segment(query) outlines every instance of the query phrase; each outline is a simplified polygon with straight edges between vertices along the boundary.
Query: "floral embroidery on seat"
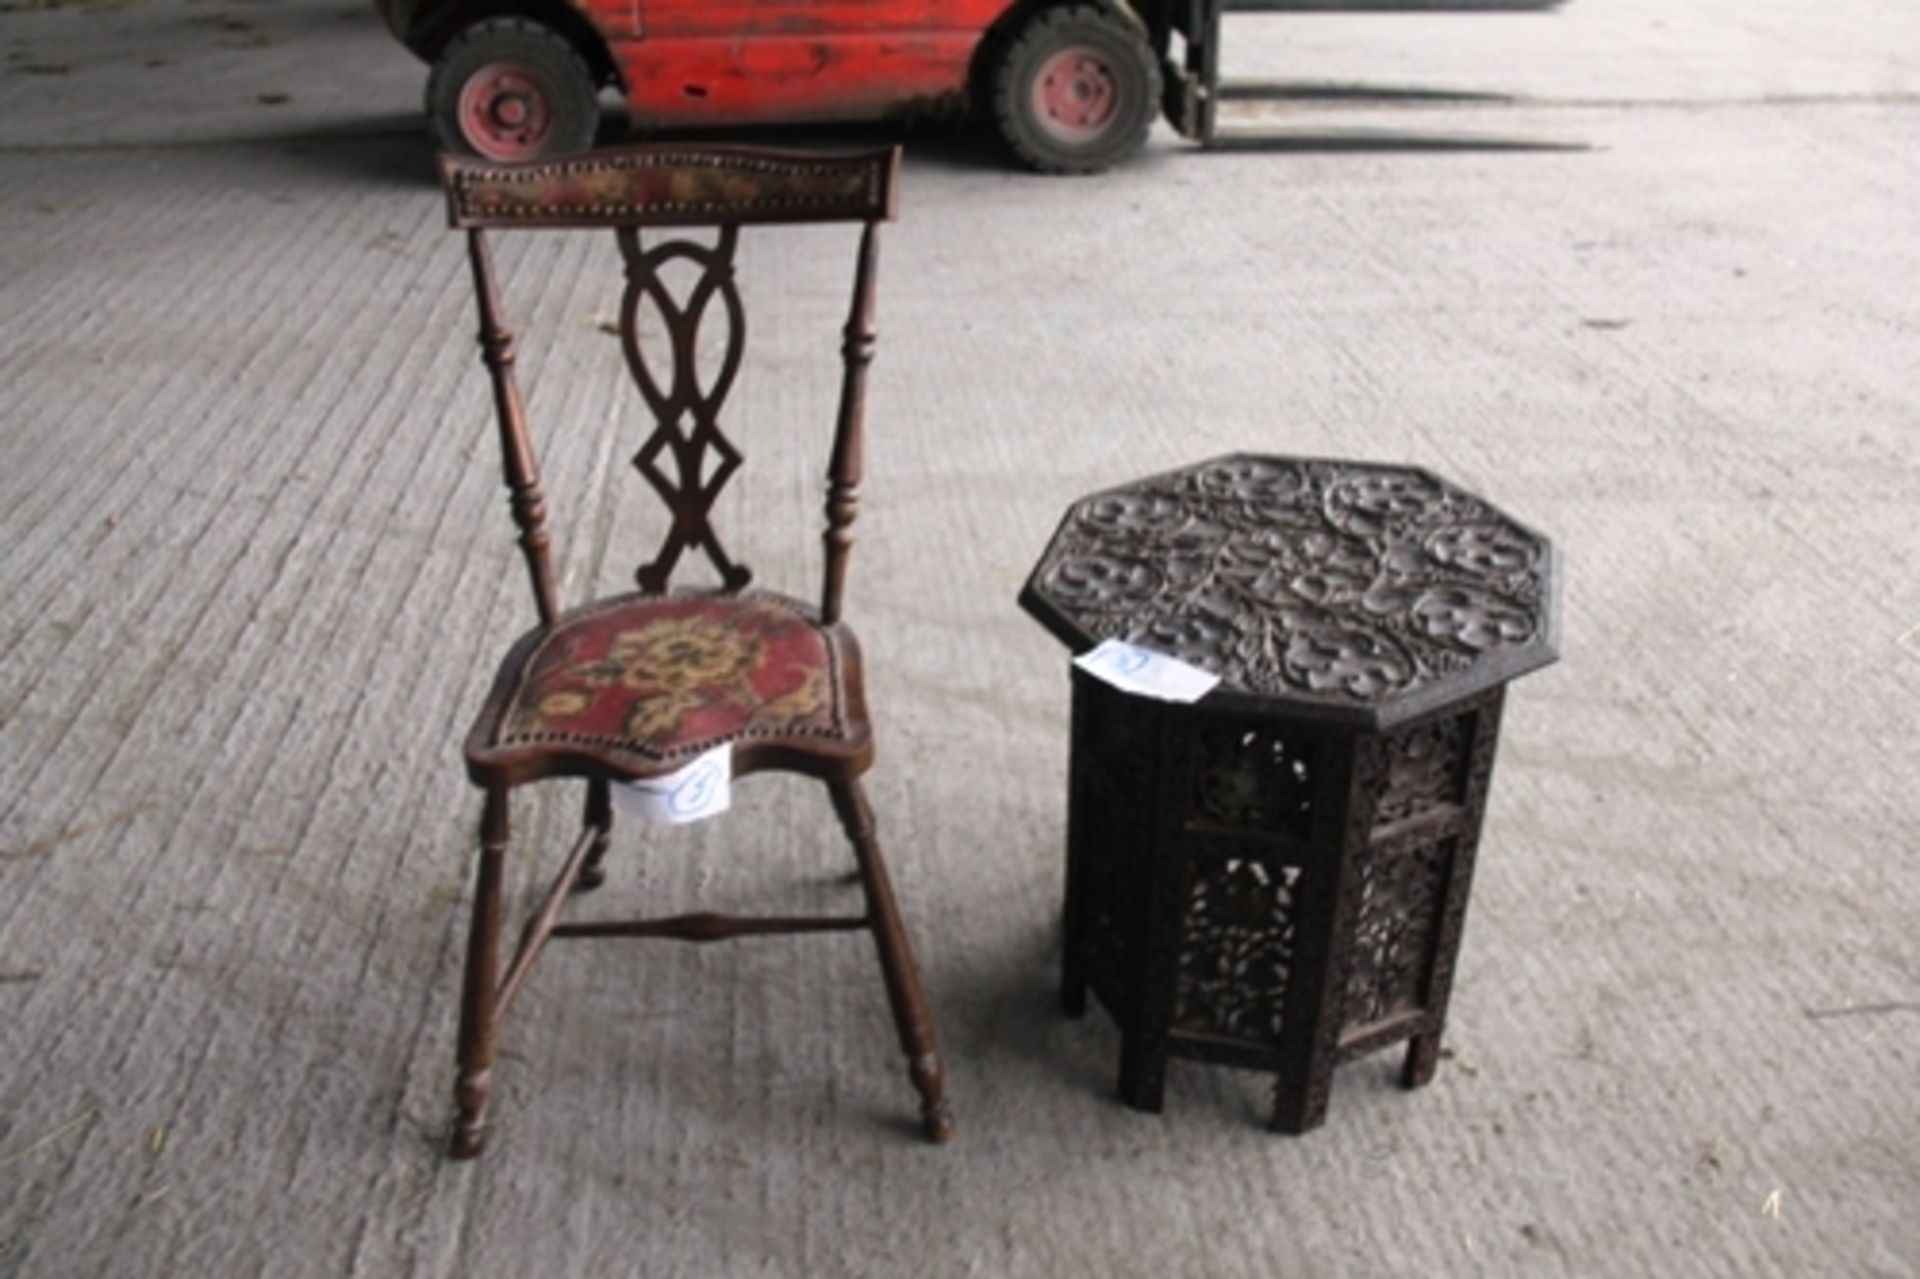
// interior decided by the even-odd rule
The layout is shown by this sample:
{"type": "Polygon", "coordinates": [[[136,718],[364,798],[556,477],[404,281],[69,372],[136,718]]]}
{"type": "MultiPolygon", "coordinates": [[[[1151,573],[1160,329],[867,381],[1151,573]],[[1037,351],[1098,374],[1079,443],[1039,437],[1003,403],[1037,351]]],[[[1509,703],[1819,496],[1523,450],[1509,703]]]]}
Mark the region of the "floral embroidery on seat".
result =
{"type": "Polygon", "coordinates": [[[580,670],[577,675],[596,687],[616,683],[646,695],[629,710],[624,727],[626,736],[637,741],[649,741],[671,733],[690,712],[716,696],[749,711],[759,702],[746,677],[761,663],[764,648],[758,639],[703,617],[659,619],[641,627],[616,633],[605,658],[580,670]]]}
{"type": "Polygon", "coordinates": [[[633,748],[667,757],[744,734],[831,736],[841,732],[831,650],[825,633],[786,606],[765,597],[645,597],[564,622],[535,655],[507,712],[502,742],[566,740],[633,748]]]}

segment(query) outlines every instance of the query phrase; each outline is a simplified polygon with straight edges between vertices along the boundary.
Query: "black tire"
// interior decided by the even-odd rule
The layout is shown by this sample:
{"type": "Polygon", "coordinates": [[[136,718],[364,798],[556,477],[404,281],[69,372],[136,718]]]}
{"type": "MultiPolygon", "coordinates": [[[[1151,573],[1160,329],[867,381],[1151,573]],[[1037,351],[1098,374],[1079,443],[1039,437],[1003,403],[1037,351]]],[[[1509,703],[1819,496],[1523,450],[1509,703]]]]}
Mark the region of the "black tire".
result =
{"type": "Polygon", "coordinates": [[[1032,169],[1054,173],[1091,173],[1103,170],[1140,149],[1157,115],[1162,94],[1160,69],[1144,38],[1117,16],[1093,5],[1070,5],[1043,9],[1027,21],[1006,44],[992,78],[991,107],[999,131],[1016,156],[1032,169]]]}
{"type": "Polygon", "coordinates": [[[585,61],[567,40],[543,25],[519,18],[496,18],[473,24],[454,37],[434,65],[427,84],[426,103],[432,131],[442,146],[452,151],[498,161],[528,160],[592,148],[599,124],[596,85],[585,61]]]}

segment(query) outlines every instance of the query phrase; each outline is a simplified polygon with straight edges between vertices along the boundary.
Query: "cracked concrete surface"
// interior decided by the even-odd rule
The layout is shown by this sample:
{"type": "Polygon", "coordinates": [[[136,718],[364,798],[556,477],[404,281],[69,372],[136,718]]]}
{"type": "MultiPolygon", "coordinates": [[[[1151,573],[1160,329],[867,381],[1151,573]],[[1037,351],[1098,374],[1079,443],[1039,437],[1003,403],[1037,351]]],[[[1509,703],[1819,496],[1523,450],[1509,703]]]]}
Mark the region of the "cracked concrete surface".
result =
{"type": "MultiPolygon", "coordinates": [[[[1242,116],[1288,138],[1277,150],[1198,156],[1162,130],[1138,164],[1087,182],[1026,178],[968,139],[912,138],[901,220],[884,238],[871,457],[849,611],[867,646],[881,745],[871,789],[944,1035],[961,1135],[949,1149],[920,1146],[876,971],[860,938],[554,949],[506,1031],[495,1147],[472,1166],[441,1160],[474,802],[457,750],[499,652],[531,620],[499,485],[458,240],[447,232],[417,128],[422,73],[356,2],[0,4],[0,1132],[0,1275],[1909,1275],[1920,1273],[1920,942],[1914,863],[1920,454],[1919,18],[1896,0],[1576,0],[1555,14],[1232,18],[1227,72],[1247,79],[1504,94],[1505,103],[1295,103],[1242,116]],[[1261,1077],[1176,1063],[1163,1117],[1133,1115],[1111,1100],[1118,1038],[1101,1014],[1066,1024],[1052,1010],[1066,722],[1064,656],[1011,602],[1066,502],[1120,478],[1246,448],[1412,461],[1481,490],[1565,548],[1566,659],[1513,688],[1440,1078],[1421,1094],[1394,1089],[1391,1054],[1343,1070],[1327,1127],[1300,1140],[1266,1134],[1261,1077]],[[1488,140],[1580,149],[1432,148],[1488,140]]],[[[504,255],[569,592],[622,582],[658,527],[625,460],[640,437],[598,320],[612,307],[613,246],[573,239],[504,255]]],[[[723,504],[764,581],[810,583],[845,240],[809,230],[747,245],[745,287],[777,296],[729,425],[750,463],[723,504]]],[[[846,857],[815,787],[757,776],[727,820],[668,836],[622,829],[606,910],[837,906],[846,857]]],[[[576,814],[559,788],[522,808],[511,885],[525,904],[576,814]]]]}

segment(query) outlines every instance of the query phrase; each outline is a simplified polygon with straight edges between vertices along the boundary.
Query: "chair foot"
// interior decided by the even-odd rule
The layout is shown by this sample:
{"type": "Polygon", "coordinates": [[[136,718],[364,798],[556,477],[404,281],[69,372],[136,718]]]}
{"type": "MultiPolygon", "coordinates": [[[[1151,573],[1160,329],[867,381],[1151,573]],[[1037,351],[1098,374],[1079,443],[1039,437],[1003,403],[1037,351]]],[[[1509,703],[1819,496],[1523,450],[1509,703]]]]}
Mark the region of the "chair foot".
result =
{"type": "Polygon", "coordinates": [[[449,1144],[449,1156],[456,1160],[467,1160],[478,1156],[484,1149],[488,1134],[486,1118],[487,1103],[491,1092],[491,1070],[483,1070],[470,1075],[463,1073],[456,1087],[458,1113],[449,1144]]]}
{"type": "Polygon", "coordinates": [[[930,1053],[914,1059],[910,1067],[910,1077],[923,1102],[921,1109],[923,1130],[929,1140],[939,1144],[947,1143],[954,1134],[955,1127],[951,1108],[944,1095],[944,1071],[937,1055],[930,1053]]]}
{"type": "Polygon", "coordinates": [[[954,1130],[953,1116],[944,1096],[944,1074],[938,1054],[935,1032],[916,964],[879,847],[873,815],[858,781],[829,784],[830,795],[856,855],[876,947],[901,1047],[908,1059],[910,1077],[921,1098],[922,1125],[927,1136],[936,1143],[949,1140],[954,1130]]]}
{"type": "Polygon", "coordinates": [[[915,1061],[911,1073],[914,1078],[914,1087],[920,1091],[920,1126],[930,1142],[945,1145],[954,1138],[954,1110],[947,1103],[947,1092],[939,1058],[932,1056],[915,1061]]]}

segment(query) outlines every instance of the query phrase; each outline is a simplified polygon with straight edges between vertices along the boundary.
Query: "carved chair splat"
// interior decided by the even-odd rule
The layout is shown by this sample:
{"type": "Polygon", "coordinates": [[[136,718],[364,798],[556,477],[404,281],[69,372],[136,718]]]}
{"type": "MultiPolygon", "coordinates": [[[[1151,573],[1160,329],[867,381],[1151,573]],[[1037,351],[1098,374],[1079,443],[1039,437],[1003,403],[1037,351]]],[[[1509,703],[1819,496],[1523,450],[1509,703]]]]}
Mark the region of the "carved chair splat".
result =
{"type": "Polygon", "coordinates": [[[509,652],[466,743],[467,772],[485,794],[479,861],[461,1004],[453,1156],[473,1157],[485,1144],[495,1042],[505,1014],[550,939],[658,936],[698,942],[761,934],[865,930],[873,935],[887,995],[928,1136],[944,1142],[952,1131],[932,1020],[860,779],[874,758],[857,642],[841,619],[862,467],[866,373],[873,354],[877,224],[894,216],[897,150],[835,156],[664,144],[506,167],[442,157],[441,170],[453,227],[466,231],[480,323],[479,344],[493,389],[506,486],[539,622],[509,652]],[[584,228],[613,230],[626,272],[618,329],[627,368],[654,425],[631,461],[666,506],[671,522],[657,553],[636,572],[639,591],[562,610],[552,564],[546,504],[488,238],[489,232],[584,228]],[[710,521],[717,498],[745,461],[719,420],[742,365],[747,324],[733,265],[742,227],[823,221],[859,224],[852,295],[842,343],[843,376],[826,483],[823,575],[818,607],[748,587],[752,573],[730,556],[710,521]],[[820,778],[852,850],[866,906],[860,915],[731,917],[702,912],[645,920],[562,921],[568,896],[601,883],[613,825],[612,784],[666,774],[721,744],[730,748],[735,775],[776,768],[820,778]],[[509,797],[513,787],[554,776],[587,779],[583,830],[502,966],[502,862],[511,834],[509,797]],[[716,591],[672,590],[671,578],[687,551],[702,551],[720,575],[716,591]],[[727,325],[717,366],[703,382],[698,338],[714,316],[727,325]],[[650,364],[640,329],[648,311],[665,331],[665,361],[650,364]],[[642,233],[703,228],[714,234],[710,244],[679,236],[652,241],[642,233]],[[685,266],[696,276],[678,301],[664,273],[685,266]]]}

